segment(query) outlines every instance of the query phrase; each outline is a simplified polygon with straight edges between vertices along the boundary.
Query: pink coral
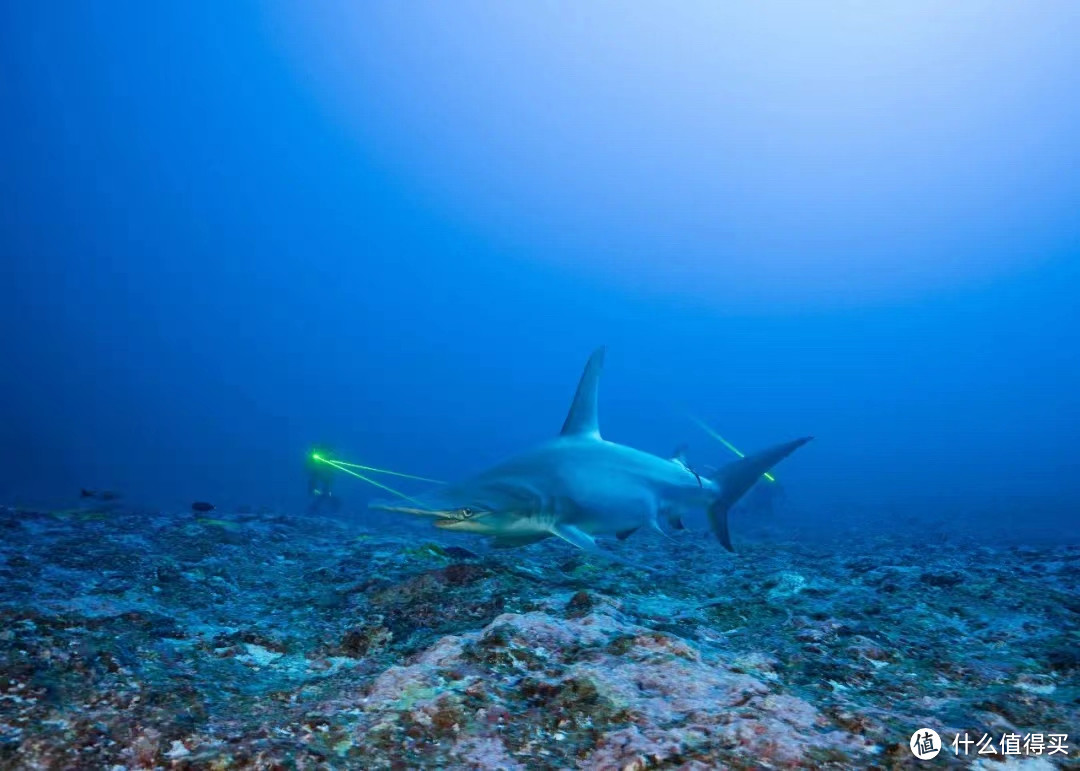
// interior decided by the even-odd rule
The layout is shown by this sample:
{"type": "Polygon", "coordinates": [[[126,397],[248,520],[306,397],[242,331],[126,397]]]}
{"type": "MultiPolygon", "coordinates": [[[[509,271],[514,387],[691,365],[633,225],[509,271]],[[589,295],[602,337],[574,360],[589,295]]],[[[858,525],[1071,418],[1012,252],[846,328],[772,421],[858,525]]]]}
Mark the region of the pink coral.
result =
{"type": "Polygon", "coordinates": [[[517,767],[513,757],[549,756],[574,730],[585,730],[594,738],[579,746],[577,758],[585,768],[642,768],[659,761],[682,758],[690,769],[695,763],[740,757],[762,763],[796,765],[816,748],[855,752],[866,749],[858,738],[839,730],[823,732],[824,718],[807,702],[782,692],[722,661],[706,660],[696,647],[676,637],[628,623],[605,612],[593,612],[579,619],[563,619],[540,612],[501,615],[481,632],[443,638],[407,666],[391,667],[376,680],[363,706],[370,719],[408,724],[408,736],[434,742],[453,736],[453,752],[470,766],[517,767]]]}

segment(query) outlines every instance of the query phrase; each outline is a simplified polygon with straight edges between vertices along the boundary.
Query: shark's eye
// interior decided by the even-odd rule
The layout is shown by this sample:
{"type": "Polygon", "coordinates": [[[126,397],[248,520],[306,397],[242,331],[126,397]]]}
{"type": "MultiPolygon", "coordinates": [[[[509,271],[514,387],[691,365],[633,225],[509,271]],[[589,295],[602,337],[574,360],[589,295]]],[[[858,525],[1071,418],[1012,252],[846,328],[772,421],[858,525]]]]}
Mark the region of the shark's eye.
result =
{"type": "Polygon", "coordinates": [[[470,508],[466,507],[461,509],[460,513],[463,518],[467,518],[472,516],[475,512],[470,508]]]}

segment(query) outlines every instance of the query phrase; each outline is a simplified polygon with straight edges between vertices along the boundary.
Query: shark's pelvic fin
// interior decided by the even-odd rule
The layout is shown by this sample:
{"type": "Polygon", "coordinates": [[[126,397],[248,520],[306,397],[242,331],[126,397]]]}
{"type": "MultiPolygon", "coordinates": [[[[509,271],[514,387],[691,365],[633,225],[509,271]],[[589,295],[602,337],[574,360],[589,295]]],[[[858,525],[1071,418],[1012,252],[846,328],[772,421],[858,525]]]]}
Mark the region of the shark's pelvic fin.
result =
{"type": "Polygon", "coordinates": [[[675,530],[682,530],[686,529],[679,510],[674,507],[664,507],[659,513],[662,517],[666,519],[669,526],[675,530]]]}
{"type": "Polygon", "coordinates": [[[648,527],[661,535],[666,539],[670,541],[675,541],[675,539],[661,528],[661,527],[656,519],[652,519],[649,523],[648,527]]]}
{"type": "Polygon", "coordinates": [[[721,544],[730,551],[734,551],[730,538],[728,527],[728,513],[732,505],[758,481],[762,475],[801,446],[810,441],[813,437],[806,437],[788,442],[740,459],[722,468],[715,474],[714,479],[720,486],[720,494],[708,507],[708,516],[713,530],[721,544]]]}
{"type": "Polygon", "coordinates": [[[599,382],[605,354],[605,347],[601,346],[590,357],[581,376],[574,399],[561,431],[561,436],[588,436],[600,439],[597,407],[599,382]]]}

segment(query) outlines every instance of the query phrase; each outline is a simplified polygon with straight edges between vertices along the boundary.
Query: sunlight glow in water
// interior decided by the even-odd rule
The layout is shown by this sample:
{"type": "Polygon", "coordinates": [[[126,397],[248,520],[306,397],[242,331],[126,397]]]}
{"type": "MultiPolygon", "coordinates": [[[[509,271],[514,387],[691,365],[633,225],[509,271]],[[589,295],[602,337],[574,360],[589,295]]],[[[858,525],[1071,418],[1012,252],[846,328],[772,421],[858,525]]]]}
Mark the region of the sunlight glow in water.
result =
{"type": "Polygon", "coordinates": [[[1054,193],[1056,163],[1041,151],[1067,128],[1059,84],[1077,76],[1069,67],[1063,20],[1029,6],[976,3],[853,3],[774,6],[689,4],[675,6],[430,4],[418,11],[388,4],[326,4],[274,18],[273,25],[300,75],[366,156],[374,157],[399,187],[391,192],[432,208],[507,259],[540,261],[606,283],[702,298],[722,305],[866,303],[997,278],[1046,258],[1041,226],[1062,214],[1054,193]]]}

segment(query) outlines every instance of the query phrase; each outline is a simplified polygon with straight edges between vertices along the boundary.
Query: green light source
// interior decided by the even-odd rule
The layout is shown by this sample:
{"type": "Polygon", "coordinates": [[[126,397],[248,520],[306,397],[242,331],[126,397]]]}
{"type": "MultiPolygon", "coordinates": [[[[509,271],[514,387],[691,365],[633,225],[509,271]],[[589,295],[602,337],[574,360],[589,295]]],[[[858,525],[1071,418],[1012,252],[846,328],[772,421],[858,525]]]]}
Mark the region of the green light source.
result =
{"type": "MultiPolygon", "coordinates": [[[[740,458],[744,458],[745,454],[701,420],[691,415],[690,418],[702,428],[705,432],[718,441],[740,458]]],[[[770,482],[776,482],[775,478],[770,473],[766,472],[762,476],[770,482]]]]}
{"type": "Polygon", "coordinates": [[[404,478],[438,484],[445,484],[441,481],[414,475],[326,458],[319,451],[313,451],[310,456],[312,460],[326,464],[342,472],[353,476],[374,486],[411,502],[419,504],[415,499],[389,486],[353,470],[358,469],[372,473],[389,475],[404,478]]]}

